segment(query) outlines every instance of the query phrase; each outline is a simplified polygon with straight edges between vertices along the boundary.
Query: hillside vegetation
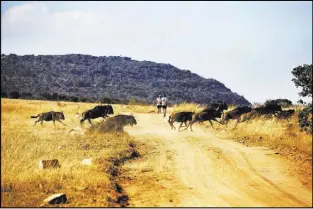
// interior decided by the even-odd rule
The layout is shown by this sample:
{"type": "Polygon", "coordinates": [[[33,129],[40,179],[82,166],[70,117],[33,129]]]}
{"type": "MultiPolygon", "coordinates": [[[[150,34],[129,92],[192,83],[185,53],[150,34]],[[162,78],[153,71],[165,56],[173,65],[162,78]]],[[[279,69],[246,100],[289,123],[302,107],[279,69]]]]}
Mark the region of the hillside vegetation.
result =
{"type": "Polygon", "coordinates": [[[250,104],[245,98],[233,92],[223,84],[217,80],[204,78],[187,70],[182,70],[169,64],[163,64],[147,61],[136,61],[128,57],[104,56],[99,57],[79,54],[59,55],[42,55],[36,56],[32,55],[18,56],[14,54],[8,55],[1,55],[1,91],[2,97],[19,98],[37,99],[83,101],[96,101],[104,98],[108,98],[118,103],[127,103],[130,101],[138,101],[151,104],[159,94],[167,94],[170,103],[174,104],[182,102],[209,103],[218,100],[223,100],[229,104],[250,104]]]}

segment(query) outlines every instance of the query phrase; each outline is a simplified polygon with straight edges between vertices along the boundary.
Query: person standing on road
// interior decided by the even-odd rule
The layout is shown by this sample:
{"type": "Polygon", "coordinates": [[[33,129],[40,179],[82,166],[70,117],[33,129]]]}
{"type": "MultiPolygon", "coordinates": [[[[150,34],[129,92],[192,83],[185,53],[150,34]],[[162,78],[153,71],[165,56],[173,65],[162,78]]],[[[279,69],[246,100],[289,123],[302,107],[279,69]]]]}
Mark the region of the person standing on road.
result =
{"type": "Polygon", "coordinates": [[[161,109],[162,105],[161,95],[160,94],[156,100],[157,107],[158,111],[158,113],[161,113],[161,109]]]}
{"type": "Polygon", "coordinates": [[[165,94],[164,95],[161,99],[162,103],[163,114],[165,118],[166,117],[166,113],[167,105],[168,100],[165,94]]]}

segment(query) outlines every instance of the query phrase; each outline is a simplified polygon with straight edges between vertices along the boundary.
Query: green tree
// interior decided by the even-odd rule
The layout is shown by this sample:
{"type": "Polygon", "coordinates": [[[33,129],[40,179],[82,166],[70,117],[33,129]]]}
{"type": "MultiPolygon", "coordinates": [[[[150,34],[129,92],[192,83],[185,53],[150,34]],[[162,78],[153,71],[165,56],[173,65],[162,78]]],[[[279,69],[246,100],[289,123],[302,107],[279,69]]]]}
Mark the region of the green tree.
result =
{"type": "MultiPolygon", "coordinates": [[[[292,71],[293,76],[294,74],[294,78],[291,80],[295,82],[296,87],[302,87],[302,91],[298,94],[302,97],[312,97],[312,64],[310,65],[305,64],[302,66],[295,67],[292,71]]],[[[312,134],[312,103],[309,103],[304,109],[299,112],[298,121],[299,121],[299,125],[301,129],[309,132],[312,134]]]]}
{"type": "Polygon", "coordinates": [[[292,80],[295,84],[297,88],[300,87],[302,87],[302,91],[298,94],[303,97],[308,97],[306,96],[312,97],[312,64],[309,65],[305,64],[301,66],[299,66],[297,67],[292,70],[292,75],[293,73],[294,77],[292,80]]]}

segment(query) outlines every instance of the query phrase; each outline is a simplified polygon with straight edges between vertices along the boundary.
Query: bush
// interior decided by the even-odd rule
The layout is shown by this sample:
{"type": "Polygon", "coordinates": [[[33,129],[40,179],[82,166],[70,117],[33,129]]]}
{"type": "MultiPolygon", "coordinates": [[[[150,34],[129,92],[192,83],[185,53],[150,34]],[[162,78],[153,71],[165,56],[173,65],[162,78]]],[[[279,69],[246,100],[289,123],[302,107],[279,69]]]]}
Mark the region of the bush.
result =
{"type": "Polygon", "coordinates": [[[14,92],[10,92],[10,97],[16,99],[20,97],[20,96],[19,92],[13,91],[14,92]]]}
{"type": "Polygon", "coordinates": [[[58,94],[56,93],[54,93],[51,95],[51,99],[54,100],[58,100],[59,98],[58,99],[58,94]]]}
{"type": "Polygon", "coordinates": [[[299,121],[299,125],[301,129],[302,130],[306,131],[312,134],[312,103],[299,112],[298,121],[299,121]]]}
{"type": "Polygon", "coordinates": [[[291,101],[287,99],[277,99],[275,100],[267,100],[264,105],[266,106],[269,105],[274,105],[272,104],[278,105],[285,108],[288,107],[290,107],[292,105],[292,101],[291,101]]]}
{"type": "Polygon", "coordinates": [[[1,92],[1,98],[6,98],[7,96],[6,92],[1,92]]]}
{"type": "Polygon", "coordinates": [[[80,102],[87,102],[89,100],[85,98],[80,98],[80,102]]]}
{"type": "Polygon", "coordinates": [[[22,92],[20,96],[23,98],[32,98],[32,93],[28,92],[22,92]]]}
{"type": "Polygon", "coordinates": [[[73,96],[71,96],[69,100],[73,102],[78,102],[79,100],[77,97],[73,96]]]}

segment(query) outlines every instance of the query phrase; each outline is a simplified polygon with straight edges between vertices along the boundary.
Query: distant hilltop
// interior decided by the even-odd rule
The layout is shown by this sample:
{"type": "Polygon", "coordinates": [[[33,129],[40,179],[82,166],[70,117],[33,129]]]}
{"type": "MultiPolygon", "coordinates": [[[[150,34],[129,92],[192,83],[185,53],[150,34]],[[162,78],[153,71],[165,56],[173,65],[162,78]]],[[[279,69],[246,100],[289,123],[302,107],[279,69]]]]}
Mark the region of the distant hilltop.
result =
{"type": "Polygon", "coordinates": [[[170,104],[185,102],[191,102],[203,104],[211,103],[215,101],[222,100],[229,104],[244,105],[251,104],[244,97],[233,92],[222,83],[214,79],[207,79],[200,76],[187,70],[182,70],[169,64],[164,64],[147,61],[136,61],[128,57],[110,56],[94,56],[77,54],[61,55],[40,55],[36,56],[32,55],[19,56],[14,54],[7,55],[1,54],[1,92],[2,96],[32,99],[40,99],[84,101],[98,101],[104,98],[110,99],[116,102],[125,103],[132,101],[147,103],[152,103],[159,94],[167,94],[170,104]]]}

